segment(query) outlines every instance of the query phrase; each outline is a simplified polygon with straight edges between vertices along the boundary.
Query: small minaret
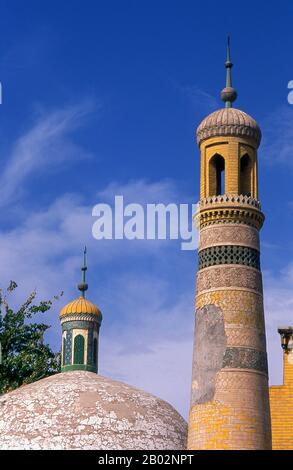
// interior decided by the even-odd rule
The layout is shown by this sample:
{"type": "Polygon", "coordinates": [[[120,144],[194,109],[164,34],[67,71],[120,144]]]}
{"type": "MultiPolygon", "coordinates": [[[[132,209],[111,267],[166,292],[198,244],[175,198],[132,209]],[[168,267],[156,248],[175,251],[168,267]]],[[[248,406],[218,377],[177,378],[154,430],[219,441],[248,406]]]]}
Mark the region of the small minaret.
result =
{"type": "Polygon", "coordinates": [[[198,266],[196,292],[196,308],[191,403],[189,421],[188,448],[196,450],[215,449],[271,449],[271,434],[266,343],[263,301],[262,275],[260,268],[260,251],[259,232],[263,224],[264,218],[258,198],[258,182],[257,173],[258,163],[257,152],[261,139],[261,131],[255,120],[244,112],[231,106],[238,96],[236,90],[232,87],[230,49],[230,42],[228,37],[226,69],[226,86],[220,94],[226,106],[206,117],[197,129],[197,141],[200,151],[200,196],[199,209],[195,217],[199,230],[198,266]]]}
{"type": "Polygon", "coordinates": [[[99,332],[102,319],[102,315],[97,306],[85,298],[85,293],[89,287],[86,281],[86,273],[87,269],[86,260],[86,246],[84,250],[82,273],[82,282],[77,286],[81,292],[81,296],[75,300],[64,306],[60,312],[60,319],[62,327],[62,339],[61,370],[62,372],[74,370],[84,370],[98,373],[98,354],[99,332]]]}

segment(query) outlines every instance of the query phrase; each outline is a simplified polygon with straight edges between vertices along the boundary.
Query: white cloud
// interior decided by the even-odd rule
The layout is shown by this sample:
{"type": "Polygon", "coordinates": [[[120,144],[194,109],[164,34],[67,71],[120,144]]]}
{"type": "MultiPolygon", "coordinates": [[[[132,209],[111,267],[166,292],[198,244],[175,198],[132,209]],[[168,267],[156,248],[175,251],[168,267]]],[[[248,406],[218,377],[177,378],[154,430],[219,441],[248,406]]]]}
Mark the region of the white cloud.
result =
{"type": "Polygon", "coordinates": [[[93,105],[91,101],[86,101],[75,106],[68,107],[40,116],[35,124],[24,134],[17,139],[7,159],[7,163],[0,175],[0,182],[1,192],[0,207],[4,207],[20,197],[30,177],[45,171],[55,171],[70,160],[71,163],[81,158],[85,158],[88,154],[71,140],[69,136],[77,127],[81,126],[85,118],[93,109],[93,105]]]}
{"type": "Polygon", "coordinates": [[[293,167],[293,161],[292,157],[293,153],[293,106],[284,106],[271,113],[266,119],[262,127],[263,135],[263,140],[261,148],[260,147],[261,158],[271,165],[278,164],[284,164],[293,167]]]}

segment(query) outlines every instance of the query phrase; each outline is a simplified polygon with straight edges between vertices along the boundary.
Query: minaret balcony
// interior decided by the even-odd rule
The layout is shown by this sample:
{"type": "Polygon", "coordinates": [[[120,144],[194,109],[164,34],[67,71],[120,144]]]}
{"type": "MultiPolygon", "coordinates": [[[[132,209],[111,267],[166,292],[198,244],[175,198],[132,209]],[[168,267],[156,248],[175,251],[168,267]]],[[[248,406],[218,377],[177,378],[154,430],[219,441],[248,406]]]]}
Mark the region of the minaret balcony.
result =
{"type": "Polygon", "coordinates": [[[197,226],[201,228],[211,224],[228,223],[243,223],[254,227],[259,230],[262,226],[265,218],[261,210],[261,203],[256,199],[248,195],[226,194],[220,195],[210,196],[199,201],[198,205],[198,209],[194,217],[194,221],[197,226]]]}

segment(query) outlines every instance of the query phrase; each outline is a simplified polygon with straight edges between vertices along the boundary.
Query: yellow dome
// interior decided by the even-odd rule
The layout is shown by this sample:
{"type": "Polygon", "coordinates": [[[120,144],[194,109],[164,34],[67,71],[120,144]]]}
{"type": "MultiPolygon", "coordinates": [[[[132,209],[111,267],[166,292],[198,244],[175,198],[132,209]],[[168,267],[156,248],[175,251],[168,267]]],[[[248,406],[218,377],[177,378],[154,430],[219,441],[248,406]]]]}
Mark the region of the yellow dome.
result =
{"type": "Polygon", "coordinates": [[[98,308],[98,307],[88,300],[81,296],[79,298],[74,300],[66,305],[62,308],[59,315],[61,319],[67,315],[74,314],[92,314],[98,316],[98,317],[102,317],[101,311],[98,308]]]}

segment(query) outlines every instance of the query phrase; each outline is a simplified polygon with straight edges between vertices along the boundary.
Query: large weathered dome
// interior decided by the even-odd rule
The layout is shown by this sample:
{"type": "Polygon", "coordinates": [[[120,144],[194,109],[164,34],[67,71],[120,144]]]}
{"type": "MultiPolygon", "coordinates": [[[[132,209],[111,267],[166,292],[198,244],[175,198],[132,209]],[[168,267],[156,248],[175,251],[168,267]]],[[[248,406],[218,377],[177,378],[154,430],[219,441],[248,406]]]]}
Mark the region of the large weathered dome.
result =
{"type": "Polygon", "coordinates": [[[258,148],[261,140],[261,131],[256,121],[250,116],[244,112],[238,109],[230,107],[231,108],[223,108],[212,113],[203,120],[197,129],[197,141],[199,146],[203,140],[216,136],[244,136],[249,137],[254,140],[258,148]]]}
{"type": "Polygon", "coordinates": [[[154,396],[125,384],[89,372],[73,371],[55,375],[25,386],[0,397],[0,449],[89,449],[98,450],[107,449],[177,450],[186,449],[187,424],[171,405],[154,396]]]}

